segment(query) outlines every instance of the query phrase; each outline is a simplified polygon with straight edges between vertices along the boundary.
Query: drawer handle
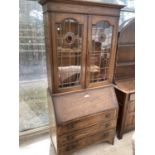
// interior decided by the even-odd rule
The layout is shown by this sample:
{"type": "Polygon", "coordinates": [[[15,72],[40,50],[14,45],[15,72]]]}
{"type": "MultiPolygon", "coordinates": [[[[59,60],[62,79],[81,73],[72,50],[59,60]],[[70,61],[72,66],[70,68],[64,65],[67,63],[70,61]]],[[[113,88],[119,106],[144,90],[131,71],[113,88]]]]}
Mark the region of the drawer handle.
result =
{"type": "Polygon", "coordinates": [[[69,151],[75,148],[77,146],[75,145],[71,145],[67,147],[66,150],[67,151],[69,151]]]}
{"type": "Polygon", "coordinates": [[[108,128],[110,125],[111,124],[107,123],[105,124],[105,128],[108,128]]]}
{"type": "Polygon", "coordinates": [[[104,133],[103,138],[105,138],[109,136],[109,133],[104,133]]]}
{"type": "Polygon", "coordinates": [[[71,129],[72,128],[74,127],[73,123],[71,123],[66,126],[71,129]]]}
{"type": "Polygon", "coordinates": [[[109,118],[110,116],[110,114],[106,114],[105,117],[105,118],[109,118]]]}
{"type": "Polygon", "coordinates": [[[71,136],[67,136],[67,140],[72,140],[73,139],[73,135],[69,135],[71,136]]]}

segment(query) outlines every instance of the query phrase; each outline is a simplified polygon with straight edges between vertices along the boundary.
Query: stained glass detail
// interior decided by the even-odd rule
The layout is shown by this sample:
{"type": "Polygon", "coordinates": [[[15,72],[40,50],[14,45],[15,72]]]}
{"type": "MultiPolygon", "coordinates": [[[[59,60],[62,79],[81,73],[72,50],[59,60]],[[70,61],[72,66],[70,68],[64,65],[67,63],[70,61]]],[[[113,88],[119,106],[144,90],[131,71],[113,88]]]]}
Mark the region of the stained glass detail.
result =
{"type": "Polygon", "coordinates": [[[82,25],[78,23],[79,22],[73,19],[66,19],[61,23],[57,23],[56,26],[57,35],[56,36],[56,42],[57,46],[56,46],[58,62],[58,74],[59,88],[71,87],[80,85],[81,73],[81,66],[82,46],[82,25]]]}
{"type": "Polygon", "coordinates": [[[75,36],[74,33],[70,32],[67,32],[65,36],[65,39],[66,43],[71,44],[73,44],[75,40],[75,36]]]}
{"type": "Polygon", "coordinates": [[[89,51],[89,69],[90,79],[90,83],[103,81],[108,80],[109,65],[110,59],[112,40],[112,32],[113,28],[108,22],[104,21],[102,22],[100,22],[95,25],[92,25],[92,49],[93,50],[89,51]]]}

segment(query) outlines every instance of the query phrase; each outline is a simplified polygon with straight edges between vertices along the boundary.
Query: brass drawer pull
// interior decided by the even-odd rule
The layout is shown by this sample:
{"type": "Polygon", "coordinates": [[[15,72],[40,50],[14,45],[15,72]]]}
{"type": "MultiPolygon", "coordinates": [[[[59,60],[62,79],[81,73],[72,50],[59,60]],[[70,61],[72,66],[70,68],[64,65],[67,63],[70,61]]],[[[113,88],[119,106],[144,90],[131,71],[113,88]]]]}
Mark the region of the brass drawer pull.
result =
{"type": "Polygon", "coordinates": [[[110,117],[110,113],[109,113],[105,115],[105,118],[109,118],[110,117]]]}
{"type": "Polygon", "coordinates": [[[69,151],[75,148],[77,146],[75,145],[71,145],[67,147],[66,150],[67,151],[69,151]]]}
{"type": "Polygon", "coordinates": [[[67,140],[72,140],[73,139],[73,135],[69,135],[71,136],[67,136],[67,140]]]}
{"type": "Polygon", "coordinates": [[[73,123],[71,123],[66,126],[70,129],[74,127],[73,123]]]}
{"type": "Polygon", "coordinates": [[[110,125],[111,124],[107,123],[105,124],[105,128],[108,128],[110,125]]]}
{"type": "Polygon", "coordinates": [[[103,136],[103,138],[105,138],[109,136],[109,133],[104,133],[103,136]]]}

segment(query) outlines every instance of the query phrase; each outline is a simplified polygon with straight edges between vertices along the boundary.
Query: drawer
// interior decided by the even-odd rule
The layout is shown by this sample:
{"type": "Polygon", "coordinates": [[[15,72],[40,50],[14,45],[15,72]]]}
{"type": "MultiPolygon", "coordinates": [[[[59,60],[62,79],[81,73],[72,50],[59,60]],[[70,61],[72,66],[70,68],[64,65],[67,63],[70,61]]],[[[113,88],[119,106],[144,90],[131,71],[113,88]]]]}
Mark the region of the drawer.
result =
{"type": "Polygon", "coordinates": [[[126,116],[125,127],[132,125],[136,124],[135,123],[135,113],[134,112],[132,113],[128,113],[126,116]]]}
{"type": "Polygon", "coordinates": [[[96,124],[98,123],[96,122],[106,122],[113,119],[116,119],[117,115],[117,109],[112,109],[114,110],[111,110],[104,112],[96,114],[91,116],[83,117],[81,119],[79,118],[78,120],[72,121],[66,124],[62,125],[58,125],[57,131],[58,135],[60,135],[71,132],[77,130],[86,128],[90,126],[92,126],[96,124]]]}
{"type": "Polygon", "coordinates": [[[134,101],[135,99],[135,93],[131,93],[133,94],[130,94],[129,99],[129,101],[134,101]]]}
{"type": "Polygon", "coordinates": [[[134,130],[135,128],[135,124],[130,124],[132,125],[129,125],[124,128],[124,132],[128,132],[134,130]]]}
{"type": "Polygon", "coordinates": [[[131,101],[133,102],[129,102],[128,105],[128,112],[130,113],[131,112],[135,112],[135,101],[131,101]]]}
{"type": "Polygon", "coordinates": [[[74,151],[74,150],[82,148],[88,145],[93,144],[104,141],[108,141],[110,139],[114,138],[115,134],[115,130],[109,130],[105,132],[100,132],[94,135],[84,138],[80,139],[80,140],[73,143],[71,143],[65,146],[61,147],[59,151],[60,155],[65,154],[65,152],[74,151]]]}
{"type": "Polygon", "coordinates": [[[100,122],[97,124],[93,126],[83,129],[76,131],[73,132],[66,135],[59,136],[58,141],[58,146],[61,146],[67,143],[69,143],[73,141],[79,140],[79,139],[93,135],[99,132],[103,132],[102,131],[104,132],[106,130],[112,129],[116,127],[116,120],[112,120],[105,123],[101,122],[100,122]]]}

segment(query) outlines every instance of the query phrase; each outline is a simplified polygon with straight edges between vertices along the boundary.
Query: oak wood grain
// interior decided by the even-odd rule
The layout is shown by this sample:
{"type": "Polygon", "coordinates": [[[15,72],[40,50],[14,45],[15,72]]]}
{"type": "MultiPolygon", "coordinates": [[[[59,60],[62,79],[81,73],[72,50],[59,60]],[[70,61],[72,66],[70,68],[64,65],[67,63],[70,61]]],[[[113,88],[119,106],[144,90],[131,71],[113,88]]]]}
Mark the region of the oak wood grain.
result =
{"type": "Polygon", "coordinates": [[[117,102],[113,87],[108,87],[104,88],[100,88],[92,90],[88,90],[84,92],[79,93],[72,93],[64,95],[57,97],[53,97],[54,105],[57,117],[57,118],[58,123],[62,123],[65,122],[78,118],[90,115],[101,112],[105,111],[112,108],[117,107],[117,102]]]}

